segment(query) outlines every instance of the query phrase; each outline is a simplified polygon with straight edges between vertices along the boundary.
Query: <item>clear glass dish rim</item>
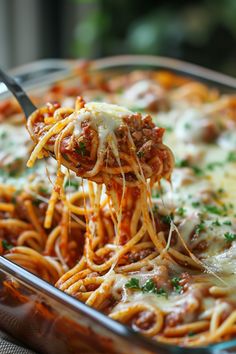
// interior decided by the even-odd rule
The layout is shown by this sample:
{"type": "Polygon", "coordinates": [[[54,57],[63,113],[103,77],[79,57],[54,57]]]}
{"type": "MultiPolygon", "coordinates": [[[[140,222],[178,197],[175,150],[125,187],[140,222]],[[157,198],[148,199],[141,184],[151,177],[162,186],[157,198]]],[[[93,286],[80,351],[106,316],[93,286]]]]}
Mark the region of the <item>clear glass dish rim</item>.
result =
{"type": "MultiPolygon", "coordinates": [[[[107,316],[65,293],[31,273],[1,256],[0,257],[0,270],[11,275],[35,289],[50,297],[68,307],[75,312],[79,311],[89,317],[108,330],[128,341],[134,341],[145,349],[153,351],[163,350],[172,353],[188,353],[193,352],[197,354],[210,353],[214,354],[219,351],[229,349],[236,345],[236,339],[231,340],[199,347],[182,347],[170,344],[156,342],[134,331],[130,328],[111,319],[107,316]]],[[[215,84],[215,86],[222,85],[231,89],[236,89],[236,78],[193,64],[176,59],[165,57],[142,55],[123,55],[119,56],[113,56],[90,61],[92,71],[102,71],[108,69],[115,70],[126,66],[135,69],[139,69],[145,67],[152,67],[157,70],[168,70],[175,71],[180,74],[191,76],[200,80],[202,79],[211,83],[215,84]]],[[[43,59],[38,61],[27,64],[9,71],[13,75],[20,75],[24,73],[56,67],[63,71],[54,74],[41,84],[39,82],[29,86],[30,89],[43,88],[44,85],[71,78],[75,70],[85,59],[72,60],[56,59],[43,59]]],[[[24,87],[29,87],[26,82],[24,87]]],[[[0,100],[2,95],[0,93],[0,100]]]]}

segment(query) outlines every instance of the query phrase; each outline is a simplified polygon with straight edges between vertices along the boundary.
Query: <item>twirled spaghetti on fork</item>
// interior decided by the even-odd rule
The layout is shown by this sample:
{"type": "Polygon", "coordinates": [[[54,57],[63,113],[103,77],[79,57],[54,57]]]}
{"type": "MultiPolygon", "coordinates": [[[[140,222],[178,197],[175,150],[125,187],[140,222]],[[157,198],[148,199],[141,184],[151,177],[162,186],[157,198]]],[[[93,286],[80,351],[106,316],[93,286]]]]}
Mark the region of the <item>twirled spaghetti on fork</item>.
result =
{"type": "Polygon", "coordinates": [[[51,104],[38,110],[29,118],[27,126],[31,136],[37,145],[28,162],[28,167],[32,166],[39,153],[46,150],[53,154],[59,162],[75,172],[79,176],[100,183],[106,183],[110,177],[119,184],[123,184],[123,176],[127,186],[135,186],[149,177],[153,183],[162,177],[169,178],[174,161],[171,151],[162,142],[164,130],[155,126],[149,114],[143,116],[139,113],[134,113],[125,108],[115,105],[97,102],[85,103],[82,98],[77,98],[75,109],[62,108],[51,104]]]}

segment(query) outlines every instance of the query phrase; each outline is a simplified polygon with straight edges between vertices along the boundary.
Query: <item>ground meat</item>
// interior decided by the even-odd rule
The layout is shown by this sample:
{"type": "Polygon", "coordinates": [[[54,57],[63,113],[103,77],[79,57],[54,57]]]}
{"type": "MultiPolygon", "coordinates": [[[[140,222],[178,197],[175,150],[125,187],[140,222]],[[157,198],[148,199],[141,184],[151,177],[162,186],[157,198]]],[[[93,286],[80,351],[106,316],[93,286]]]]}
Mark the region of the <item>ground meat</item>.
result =
{"type": "Polygon", "coordinates": [[[208,248],[208,242],[205,240],[203,240],[199,242],[191,248],[194,252],[195,250],[195,253],[200,253],[204,251],[208,248]]]}
{"type": "Polygon", "coordinates": [[[162,265],[161,266],[157,266],[159,267],[155,270],[155,275],[152,279],[154,283],[155,283],[157,288],[171,289],[171,282],[170,282],[168,269],[166,266],[162,265]]]}
{"type": "Polygon", "coordinates": [[[144,249],[140,251],[135,252],[131,252],[128,256],[129,262],[136,262],[143,259],[149,255],[155,250],[150,248],[148,249],[144,249]]]}

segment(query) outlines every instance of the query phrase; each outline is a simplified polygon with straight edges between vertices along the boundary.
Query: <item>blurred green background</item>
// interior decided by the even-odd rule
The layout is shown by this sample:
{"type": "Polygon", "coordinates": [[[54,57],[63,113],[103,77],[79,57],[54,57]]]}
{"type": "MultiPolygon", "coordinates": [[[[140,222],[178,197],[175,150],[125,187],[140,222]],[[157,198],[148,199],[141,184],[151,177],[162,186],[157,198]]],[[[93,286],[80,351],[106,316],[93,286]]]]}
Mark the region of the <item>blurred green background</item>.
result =
{"type": "MultiPolygon", "coordinates": [[[[18,0],[18,5],[16,0],[0,0],[0,15],[4,10],[1,4],[5,3],[6,16],[16,16],[17,21],[10,21],[15,26],[14,22],[19,23],[12,38],[12,52],[14,53],[14,43],[18,43],[15,37],[19,36],[19,31],[23,31],[25,19],[31,17],[30,31],[25,29],[24,34],[29,37],[18,51],[19,53],[12,58],[10,54],[8,60],[0,57],[0,61],[6,67],[19,65],[25,62],[47,57],[68,58],[76,58],[81,57],[94,58],[120,54],[149,54],[174,57],[195,63],[236,76],[236,0],[171,0],[167,1],[155,0],[47,0],[18,0]],[[22,19],[18,18],[22,11],[22,19]],[[35,51],[31,50],[35,46],[35,51]]],[[[0,33],[0,46],[3,37],[0,33]]]]}
{"type": "MultiPolygon", "coordinates": [[[[73,55],[88,57],[94,57],[125,53],[162,55],[182,59],[236,75],[236,0],[161,1],[149,0],[145,1],[125,0],[116,1],[108,0],[89,0],[90,4],[95,5],[77,25],[74,34],[73,55]]],[[[79,4],[87,1],[77,0],[79,4]]]]}

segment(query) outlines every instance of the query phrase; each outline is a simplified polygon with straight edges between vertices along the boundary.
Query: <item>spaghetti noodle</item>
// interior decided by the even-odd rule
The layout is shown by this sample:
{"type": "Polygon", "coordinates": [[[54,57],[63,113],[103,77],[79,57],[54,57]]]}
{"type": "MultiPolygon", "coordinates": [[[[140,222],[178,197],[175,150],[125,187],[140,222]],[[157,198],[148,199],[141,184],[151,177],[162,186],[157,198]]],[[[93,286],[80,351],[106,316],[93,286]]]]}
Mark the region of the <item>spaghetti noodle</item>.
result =
{"type": "Polygon", "coordinates": [[[23,133],[16,145],[27,147],[21,151],[7,142],[17,136],[14,128],[20,111],[9,103],[3,107],[1,113],[5,117],[0,128],[2,150],[4,154],[0,156],[3,172],[1,176],[0,195],[0,248],[1,254],[55,285],[62,290],[138,331],[161,342],[190,346],[198,346],[229,339],[235,336],[236,300],[234,293],[235,285],[235,249],[236,231],[234,195],[236,133],[235,118],[235,96],[221,97],[217,91],[195,82],[163,72],[134,72],[129,75],[110,78],[93,77],[82,80],[81,87],[73,89],[62,86],[53,87],[42,100],[49,98],[53,102],[36,111],[29,119],[28,128],[36,147],[32,149],[23,130],[19,125],[16,131],[23,133]],[[47,173],[44,167],[44,160],[35,160],[53,154],[58,164],[47,158],[47,173]],[[30,150],[33,150],[28,162],[32,172],[25,171],[24,166],[30,150]],[[171,151],[168,146],[174,151],[176,162],[170,184],[170,176],[174,162],[171,151]],[[87,102],[74,98],[82,93],[87,102]],[[68,108],[68,95],[75,106],[68,108]],[[162,141],[164,130],[155,126],[165,126],[164,145],[162,141]],[[148,113],[132,113],[137,110],[148,113]],[[18,153],[16,162],[13,155],[18,153]],[[47,183],[46,174],[51,178],[47,183]]]}

